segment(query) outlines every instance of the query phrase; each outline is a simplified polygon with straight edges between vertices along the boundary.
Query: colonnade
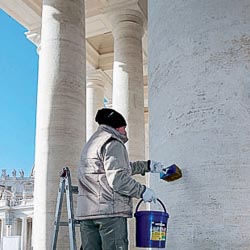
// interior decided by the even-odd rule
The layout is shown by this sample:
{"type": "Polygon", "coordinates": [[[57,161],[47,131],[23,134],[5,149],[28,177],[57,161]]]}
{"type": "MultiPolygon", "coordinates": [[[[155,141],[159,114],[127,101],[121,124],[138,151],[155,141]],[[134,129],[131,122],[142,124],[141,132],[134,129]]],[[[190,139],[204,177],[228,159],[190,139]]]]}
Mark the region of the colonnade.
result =
{"type": "MultiPolygon", "coordinates": [[[[39,46],[39,72],[36,131],[35,166],[34,211],[33,244],[33,250],[42,250],[49,249],[51,244],[57,189],[55,188],[59,183],[59,172],[63,166],[68,165],[71,170],[73,182],[77,181],[76,170],[81,150],[86,139],[93,133],[97,126],[93,119],[98,109],[104,106],[104,91],[106,78],[104,72],[98,69],[86,74],[86,68],[84,0],[77,0],[72,2],[55,0],[56,1],[43,1],[41,40],[39,46]]],[[[114,56],[112,106],[125,116],[128,124],[129,139],[128,148],[131,159],[144,159],[145,155],[144,148],[145,144],[144,133],[144,102],[142,48],[143,22],[142,14],[137,10],[129,8],[116,12],[107,10],[106,14],[110,19],[114,40],[114,56]]],[[[60,229],[58,244],[59,249],[68,249],[68,234],[67,229],[60,229]]]]}
{"type": "MultiPolygon", "coordinates": [[[[24,217],[17,218],[13,218],[13,221],[11,221],[11,225],[7,220],[6,222],[6,218],[1,218],[0,221],[0,239],[3,241],[5,237],[10,237],[14,236],[14,238],[10,238],[14,241],[16,240],[20,241],[20,250],[28,250],[32,249],[32,219],[31,217],[23,216],[24,217]]],[[[4,245],[4,242],[1,242],[1,247],[5,246],[4,245]]]]}

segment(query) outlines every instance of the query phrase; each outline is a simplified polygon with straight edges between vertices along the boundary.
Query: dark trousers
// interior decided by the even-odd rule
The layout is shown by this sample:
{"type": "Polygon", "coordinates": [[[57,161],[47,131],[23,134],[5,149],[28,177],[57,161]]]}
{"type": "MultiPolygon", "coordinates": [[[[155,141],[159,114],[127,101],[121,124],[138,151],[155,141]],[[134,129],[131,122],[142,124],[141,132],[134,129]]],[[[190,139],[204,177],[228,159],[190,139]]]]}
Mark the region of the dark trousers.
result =
{"type": "Polygon", "coordinates": [[[94,219],[88,220],[84,220],[80,222],[80,226],[82,245],[82,250],[128,250],[127,219],[122,217],[112,217],[110,218],[94,219]]]}

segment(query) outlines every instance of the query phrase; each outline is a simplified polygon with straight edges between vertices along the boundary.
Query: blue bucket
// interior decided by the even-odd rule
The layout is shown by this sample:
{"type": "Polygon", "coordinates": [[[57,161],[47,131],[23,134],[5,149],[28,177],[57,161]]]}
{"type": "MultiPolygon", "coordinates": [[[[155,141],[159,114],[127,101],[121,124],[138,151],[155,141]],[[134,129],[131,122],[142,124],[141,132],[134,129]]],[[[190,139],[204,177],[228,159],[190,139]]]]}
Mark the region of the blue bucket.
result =
{"type": "Polygon", "coordinates": [[[166,243],[167,231],[167,223],[169,216],[164,205],[161,200],[157,199],[157,200],[162,206],[164,210],[164,212],[158,211],[138,211],[138,209],[140,205],[143,200],[142,200],[137,204],[134,216],[135,216],[136,220],[136,247],[141,247],[148,248],[146,247],[157,248],[165,248],[166,243]]]}

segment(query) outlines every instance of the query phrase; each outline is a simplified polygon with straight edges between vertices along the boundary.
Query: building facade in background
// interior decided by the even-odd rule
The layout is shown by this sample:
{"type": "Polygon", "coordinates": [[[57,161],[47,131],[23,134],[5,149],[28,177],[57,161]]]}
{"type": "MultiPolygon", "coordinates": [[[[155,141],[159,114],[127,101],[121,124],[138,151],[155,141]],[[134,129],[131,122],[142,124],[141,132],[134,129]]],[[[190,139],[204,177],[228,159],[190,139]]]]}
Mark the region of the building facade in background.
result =
{"type": "Polygon", "coordinates": [[[2,169],[0,179],[0,249],[5,250],[9,249],[30,250],[32,249],[32,227],[34,207],[33,201],[34,183],[34,179],[33,172],[28,178],[25,174],[23,170],[19,170],[18,172],[14,169],[11,173],[7,173],[5,169],[2,169]]]}

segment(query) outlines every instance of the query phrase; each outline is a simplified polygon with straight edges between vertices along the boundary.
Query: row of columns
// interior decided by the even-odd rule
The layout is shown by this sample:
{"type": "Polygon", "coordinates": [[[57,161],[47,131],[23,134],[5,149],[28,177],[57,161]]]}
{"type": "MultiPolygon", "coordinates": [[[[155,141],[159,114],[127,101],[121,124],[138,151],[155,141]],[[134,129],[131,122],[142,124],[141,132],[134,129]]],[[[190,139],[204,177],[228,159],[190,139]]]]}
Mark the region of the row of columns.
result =
{"type": "Polygon", "coordinates": [[[0,235],[2,241],[5,236],[7,237],[12,236],[20,236],[20,249],[23,250],[27,250],[31,249],[31,245],[32,233],[31,235],[32,229],[32,220],[31,218],[23,217],[21,218],[17,218],[13,219],[12,224],[13,225],[8,225],[7,226],[5,218],[0,220],[1,230],[0,235]]]}
{"type": "MultiPolygon", "coordinates": [[[[89,72],[87,79],[87,89],[85,80],[86,76],[85,31],[84,0],[66,1],[55,0],[43,2],[41,37],[41,43],[39,47],[39,70],[36,133],[35,164],[34,212],[33,245],[33,250],[42,250],[49,249],[51,244],[57,192],[55,188],[59,183],[59,172],[66,164],[71,170],[73,183],[77,183],[77,166],[80,156],[80,152],[85,142],[96,129],[97,125],[94,121],[94,117],[98,109],[104,106],[104,87],[105,77],[102,71],[89,72]],[[87,116],[86,128],[84,122],[87,116]]],[[[114,44],[113,92],[112,98],[113,108],[121,112],[127,120],[129,137],[128,148],[131,160],[144,159],[145,155],[144,148],[145,141],[144,136],[144,99],[143,76],[142,48],[143,20],[141,13],[130,9],[126,9],[112,14],[111,22],[113,26],[114,44]]],[[[60,229],[58,243],[58,249],[69,249],[67,229],[60,229]]]]}

